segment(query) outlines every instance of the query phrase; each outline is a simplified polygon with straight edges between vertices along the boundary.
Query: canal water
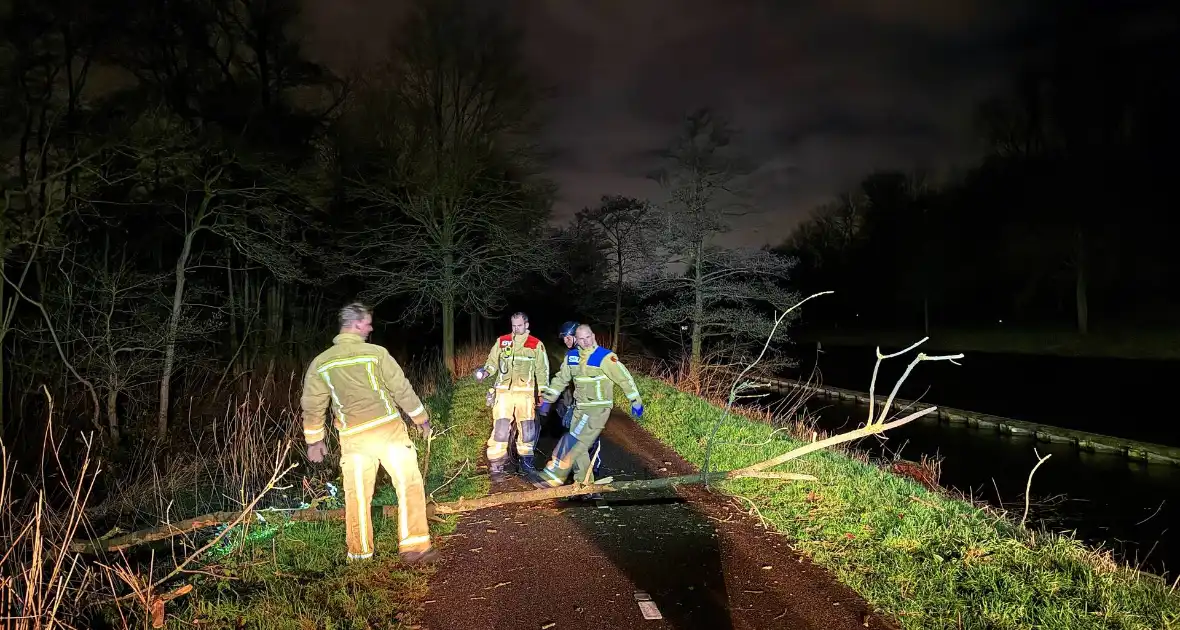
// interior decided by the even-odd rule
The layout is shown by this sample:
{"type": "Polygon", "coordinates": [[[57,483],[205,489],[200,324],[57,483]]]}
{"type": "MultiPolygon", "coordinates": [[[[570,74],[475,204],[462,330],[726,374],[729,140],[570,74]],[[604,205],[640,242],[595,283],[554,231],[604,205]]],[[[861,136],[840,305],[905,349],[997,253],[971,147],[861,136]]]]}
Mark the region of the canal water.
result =
{"type": "MultiPolygon", "coordinates": [[[[923,455],[941,457],[941,484],[1010,511],[1018,520],[1023,512],[1027,479],[1039,456],[1052,455],[1033,476],[1029,521],[1056,532],[1071,532],[1091,546],[1112,550],[1118,558],[1149,572],[1176,574],[1180,557],[1180,466],[1133,462],[1120,455],[1084,453],[1069,444],[1044,443],[1027,436],[1013,436],[923,418],[878,437],[864,438],[855,444],[875,457],[919,461],[923,455]]],[[[1048,360],[1021,357],[1006,363],[997,354],[982,360],[970,354],[957,366],[943,362],[919,364],[899,393],[900,397],[1019,419],[1159,443],[1177,444],[1175,418],[1160,417],[1172,407],[1161,397],[1137,399],[1145,384],[1140,380],[1152,376],[1150,366],[1105,365],[1098,361],[1048,360]],[[1020,404],[1034,400],[1039,387],[1048,403],[1020,404]]],[[[867,392],[875,358],[872,349],[844,349],[830,353],[826,347],[818,362],[823,384],[867,392]]],[[[806,404],[825,431],[850,430],[866,422],[868,405],[814,397],[806,404]]],[[[877,392],[887,395],[909,359],[885,360],[878,378],[877,392]]],[[[805,378],[816,367],[804,356],[792,378],[805,378]]],[[[1169,365],[1163,373],[1180,375],[1177,365],[1169,365]]]]}

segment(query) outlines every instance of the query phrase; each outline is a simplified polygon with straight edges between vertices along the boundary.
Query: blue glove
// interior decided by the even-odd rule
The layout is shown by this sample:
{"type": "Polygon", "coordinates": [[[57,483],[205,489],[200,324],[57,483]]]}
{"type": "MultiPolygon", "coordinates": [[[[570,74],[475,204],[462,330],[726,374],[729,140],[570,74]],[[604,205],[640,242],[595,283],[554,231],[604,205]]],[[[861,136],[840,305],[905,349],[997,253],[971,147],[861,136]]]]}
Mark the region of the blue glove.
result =
{"type": "Polygon", "coordinates": [[[474,375],[477,381],[481,381],[488,376],[488,371],[484,367],[480,367],[475,370],[474,375]]]}
{"type": "Polygon", "coordinates": [[[631,409],[636,418],[641,418],[643,413],[644,407],[640,402],[636,402],[632,404],[631,409]]]}
{"type": "Polygon", "coordinates": [[[543,401],[539,407],[539,411],[540,415],[544,416],[548,414],[551,404],[549,401],[543,401]]]}

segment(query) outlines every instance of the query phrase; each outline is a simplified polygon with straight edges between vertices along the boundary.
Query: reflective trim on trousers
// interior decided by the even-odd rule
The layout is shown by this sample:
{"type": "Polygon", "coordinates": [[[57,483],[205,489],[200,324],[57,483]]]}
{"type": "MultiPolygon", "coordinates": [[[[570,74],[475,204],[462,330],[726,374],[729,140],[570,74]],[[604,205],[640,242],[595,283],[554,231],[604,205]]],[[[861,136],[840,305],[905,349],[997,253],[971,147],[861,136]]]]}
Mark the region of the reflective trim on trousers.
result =
{"type": "Polygon", "coordinates": [[[368,547],[369,532],[371,528],[369,509],[370,504],[366,496],[365,469],[365,458],[361,455],[352,455],[355,491],[351,493],[353,499],[356,503],[358,529],[362,554],[372,555],[372,550],[368,547]]]}

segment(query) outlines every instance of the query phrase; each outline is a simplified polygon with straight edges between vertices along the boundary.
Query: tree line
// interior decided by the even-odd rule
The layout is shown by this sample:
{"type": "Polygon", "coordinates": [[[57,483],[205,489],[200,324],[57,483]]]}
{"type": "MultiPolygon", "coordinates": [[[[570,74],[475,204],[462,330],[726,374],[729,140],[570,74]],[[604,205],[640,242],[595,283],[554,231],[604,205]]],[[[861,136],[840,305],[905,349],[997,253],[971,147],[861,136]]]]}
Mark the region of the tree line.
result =
{"type": "Polygon", "coordinates": [[[1179,313],[1172,289],[1180,280],[1180,261],[1168,223],[1173,205],[1171,154],[1180,137],[1175,113],[1180,102],[1180,82],[1170,69],[1180,58],[1176,8],[1147,2],[1095,7],[1093,3],[1067,3],[1019,58],[1008,91],[980,105],[974,122],[983,151],[978,163],[954,173],[878,171],[818,210],[775,250],[799,260],[794,280],[801,289],[834,288],[838,294],[808,310],[808,326],[819,328],[977,329],[1001,326],[1071,329],[1084,334],[1095,328],[1130,330],[1171,325],[1179,313]]]}
{"type": "Polygon", "coordinates": [[[337,306],[354,297],[378,306],[380,316],[407,333],[381,338],[395,353],[421,352],[408,338],[428,339],[451,370],[463,320],[474,339],[512,300],[554,296],[555,310],[621,331],[630,328],[629,342],[683,348],[694,371],[716,355],[739,360],[769,329],[769,314],[788,307],[795,296],[781,284],[793,261],[765,249],[733,250],[713,244],[742,200],[732,184],[742,174],[740,159],[729,154],[732,132],[723,117],[705,108],[687,115],[657,174],[669,197],[658,203],[610,196],[567,226],[550,226],[555,194],[538,141],[546,90],[521,58],[519,30],[477,1],[420,0],[397,29],[381,65],[343,76],[308,59],[295,35],[298,0],[205,0],[157,3],[14,0],[0,17],[5,43],[0,59],[0,135],[3,141],[0,314],[0,430],[7,441],[41,436],[48,393],[73,427],[95,431],[109,445],[188,433],[183,419],[213,412],[231,394],[282,395],[278,380],[300,376],[307,360],[331,340],[337,306]]]}

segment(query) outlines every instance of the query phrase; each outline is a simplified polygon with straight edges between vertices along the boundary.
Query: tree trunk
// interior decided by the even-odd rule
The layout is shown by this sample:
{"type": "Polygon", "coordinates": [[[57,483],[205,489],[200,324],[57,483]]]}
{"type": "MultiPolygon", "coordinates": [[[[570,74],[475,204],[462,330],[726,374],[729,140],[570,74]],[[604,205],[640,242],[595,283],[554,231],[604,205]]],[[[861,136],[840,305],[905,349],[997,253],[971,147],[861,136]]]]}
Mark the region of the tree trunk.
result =
{"type": "Polygon", "coordinates": [[[696,258],[694,262],[694,268],[695,280],[693,284],[694,292],[694,306],[691,337],[690,376],[694,383],[699,375],[701,364],[703,330],[701,328],[703,318],[703,299],[702,272],[703,240],[698,243],[696,258]]]}
{"type": "Polygon", "coordinates": [[[230,365],[226,367],[235,378],[238,374],[237,365],[237,352],[239,348],[238,331],[238,324],[237,320],[239,312],[236,302],[233,269],[233,256],[231,248],[227,257],[226,275],[228,294],[229,324],[230,350],[231,352],[230,365]]]}
{"type": "Polygon", "coordinates": [[[455,296],[456,292],[455,281],[455,262],[453,250],[453,235],[450,223],[444,223],[440,244],[444,249],[443,275],[444,293],[441,306],[442,314],[442,352],[444,364],[451,374],[455,374],[455,296]]]}
{"type": "Polygon", "coordinates": [[[1076,232],[1075,273],[1075,297],[1078,332],[1083,335],[1088,334],[1088,321],[1089,317],[1088,308],[1084,237],[1082,227],[1077,227],[1076,232]]]}
{"type": "Polygon", "coordinates": [[[161,376],[159,395],[159,406],[157,420],[157,436],[162,439],[166,436],[168,428],[170,395],[170,383],[175,357],[176,346],[183,305],[186,273],[193,242],[204,218],[208,205],[213,200],[207,196],[204,200],[193,224],[186,233],[181,252],[177,260],[175,270],[175,287],[165,343],[165,353],[161,376]]]}
{"type": "Polygon", "coordinates": [[[623,278],[622,251],[616,251],[617,274],[616,283],[616,294],[613,331],[614,339],[615,351],[619,351],[622,347],[621,326],[621,316],[623,285],[623,278]]]}
{"type": "Polygon", "coordinates": [[[119,444],[121,436],[117,411],[118,390],[116,386],[112,384],[108,388],[106,399],[106,409],[109,433],[112,444],[117,445],[119,444]]]}
{"type": "Polygon", "coordinates": [[[442,308],[442,340],[443,360],[446,367],[453,375],[455,371],[455,340],[454,301],[452,296],[448,296],[443,299],[442,308]]]}

